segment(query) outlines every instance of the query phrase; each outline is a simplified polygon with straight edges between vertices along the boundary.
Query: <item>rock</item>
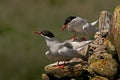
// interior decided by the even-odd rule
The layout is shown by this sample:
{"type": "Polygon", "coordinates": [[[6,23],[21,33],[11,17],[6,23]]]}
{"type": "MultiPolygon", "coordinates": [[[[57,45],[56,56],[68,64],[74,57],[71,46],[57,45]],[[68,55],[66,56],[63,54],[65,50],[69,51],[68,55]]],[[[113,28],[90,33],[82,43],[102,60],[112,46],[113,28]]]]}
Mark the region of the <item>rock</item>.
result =
{"type": "Polygon", "coordinates": [[[88,62],[90,64],[98,60],[105,59],[113,59],[111,54],[105,53],[101,54],[97,53],[95,53],[89,57],[88,62]]]}
{"type": "Polygon", "coordinates": [[[99,47],[98,47],[93,51],[98,52],[107,52],[106,47],[105,45],[99,45],[99,47]]]}
{"type": "MultiPolygon", "coordinates": [[[[55,76],[53,77],[61,78],[66,77],[79,76],[82,74],[83,70],[83,64],[82,64],[79,62],[72,62],[70,63],[66,63],[65,67],[62,69],[58,67],[54,67],[53,64],[52,64],[45,66],[45,68],[44,69],[46,74],[49,74],[55,76]]],[[[84,65],[85,65],[85,64],[84,63],[84,65]]]]}
{"type": "Polygon", "coordinates": [[[112,27],[112,33],[113,37],[112,37],[114,41],[115,47],[118,53],[119,59],[120,62],[120,5],[116,7],[114,11],[113,20],[113,27],[112,25],[113,29],[112,27]]]}
{"type": "Polygon", "coordinates": [[[96,76],[90,80],[110,80],[105,77],[99,76],[96,76]]]}
{"type": "Polygon", "coordinates": [[[111,42],[109,39],[105,41],[104,44],[106,47],[108,52],[113,55],[113,56],[117,54],[115,48],[115,47],[111,42]]]}
{"type": "Polygon", "coordinates": [[[89,45],[92,46],[90,47],[96,48],[100,46],[98,45],[93,43],[89,45]]]}
{"type": "Polygon", "coordinates": [[[111,13],[110,13],[107,11],[102,11],[100,12],[99,23],[99,30],[102,34],[102,31],[106,31],[109,32],[110,30],[111,25],[110,24],[111,19],[112,21],[112,17],[111,13]]]}
{"type": "Polygon", "coordinates": [[[42,74],[42,80],[50,80],[48,76],[46,75],[48,74],[42,74]]]}
{"type": "Polygon", "coordinates": [[[117,65],[118,67],[116,60],[114,59],[99,59],[101,60],[97,60],[91,63],[89,67],[96,73],[102,76],[109,77],[115,76],[117,72],[117,65]]]}
{"type": "Polygon", "coordinates": [[[73,78],[72,78],[71,80],[77,80],[73,78]]]}
{"type": "Polygon", "coordinates": [[[70,62],[80,62],[84,61],[80,58],[74,58],[69,61],[70,62]]]}
{"type": "Polygon", "coordinates": [[[101,31],[100,33],[99,31],[95,33],[94,37],[95,39],[101,37],[101,31]]]}
{"type": "Polygon", "coordinates": [[[110,34],[110,30],[109,32],[107,31],[102,31],[102,38],[105,38],[109,36],[110,34]]]}

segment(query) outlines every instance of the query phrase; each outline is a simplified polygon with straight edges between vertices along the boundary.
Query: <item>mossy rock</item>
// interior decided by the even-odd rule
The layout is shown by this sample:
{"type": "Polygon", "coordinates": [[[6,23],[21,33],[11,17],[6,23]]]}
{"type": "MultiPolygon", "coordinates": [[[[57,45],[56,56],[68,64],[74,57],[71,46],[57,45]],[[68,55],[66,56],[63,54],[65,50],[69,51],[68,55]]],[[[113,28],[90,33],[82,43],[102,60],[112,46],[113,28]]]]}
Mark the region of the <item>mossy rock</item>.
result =
{"type": "Polygon", "coordinates": [[[117,67],[118,65],[115,59],[99,59],[101,60],[97,60],[92,63],[91,63],[89,67],[91,68],[89,69],[93,69],[91,70],[98,74],[102,76],[108,77],[112,77],[116,75],[117,71],[117,67]]]}
{"type": "Polygon", "coordinates": [[[95,77],[90,80],[109,80],[105,77],[99,76],[95,76],[95,77]]]}
{"type": "Polygon", "coordinates": [[[51,75],[55,76],[53,77],[61,78],[66,77],[77,76],[81,76],[81,75],[83,71],[83,69],[82,64],[78,63],[70,62],[72,63],[67,63],[64,67],[63,69],[62,69],[58,67],[53,66],[54,63],[49,65],[45,66],[44,70],[46,74],[51,75]]]}
{"type": "Polygon", "coordinates": [[[113,37],[114,41],[115,47],[118,53],[119,59],[120,62],[120,5],[116,7],[114,11],[113,21],[112,32],[114,39],[113,37]]]}

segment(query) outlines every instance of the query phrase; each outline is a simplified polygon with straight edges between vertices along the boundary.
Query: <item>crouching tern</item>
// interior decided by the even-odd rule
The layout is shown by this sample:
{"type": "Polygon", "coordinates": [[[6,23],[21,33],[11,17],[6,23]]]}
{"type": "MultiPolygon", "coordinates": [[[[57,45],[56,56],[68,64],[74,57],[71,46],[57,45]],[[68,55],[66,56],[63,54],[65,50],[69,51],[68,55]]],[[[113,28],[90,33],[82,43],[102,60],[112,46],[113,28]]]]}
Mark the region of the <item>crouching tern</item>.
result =
{"type": "Polygon", "coordinates": [[[35,32],[35,34],[42,35],[40,36],[44,37],[48,47],[49,47],[49,50],[44,54],[46,55],[48,59],[53,60],[53,59],[58,61],[57,65],[55,66],[60,66],[58,67],[63,68],[65,63],[65,61],[71,60],[72,58],[76,58],[80,57],[80,58],[85,60],[86,58],[86,57],[80,54],[80,50],[85,46],[91,43],[92,41],[93,40],[79,42],[71,41],[59,42],[61,41],[57,40],[53,33],[47,30],[46,30],[39,32],[35,32]],[[60,61],[64,61],[64,64],[60,65],[59,64],[60,61]]]}
{"type": "Polygon", "coordinates": [[[97,30],[97,28],[93,26],[95,26],[97,24],[98,20],[95,21],[91,23],[90,24],[87,20],[80,17],[72,16],[70,16],[66,18],[64,23],[62,27],[61,28],[62,32],[65,28],[67,28],[69,32],[74,32],[75,33],[73,37],[72,38],[73,40],[77,38],[76,35],[78,33],[85,35],[84,36],[83,38],[80,38],[84,40],[87,39],[85,37],[86,35],[90,35],[89,34],[93,36],[97,30]]]}

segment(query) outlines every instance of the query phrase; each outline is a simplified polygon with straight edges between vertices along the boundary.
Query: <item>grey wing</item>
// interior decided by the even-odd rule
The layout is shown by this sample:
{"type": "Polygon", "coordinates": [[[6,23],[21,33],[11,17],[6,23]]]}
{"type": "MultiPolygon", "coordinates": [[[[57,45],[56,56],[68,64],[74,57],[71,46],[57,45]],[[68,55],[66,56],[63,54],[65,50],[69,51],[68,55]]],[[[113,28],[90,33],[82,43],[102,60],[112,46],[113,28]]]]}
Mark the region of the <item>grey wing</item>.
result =
{"type": "Polygon", "coordinates": [[[73,58],[80,58],[84,60],[86,60],[86,57],[84,55],[80,54],[80,50],[83,48],[75,49],[77,50],[70,49],[66,47],[59,49],[58,53],[66,58],[63,60],[67,59],[65,60],[69,60],[73,58]]]}
{"type": "Polygon", "coordinates": [[[62,47],[62,48],[58,50],[58,53],[63,56],[67,58],[68,59],[74,58],[75,57],[79,57],[79,54],[77,50],[74,50],[67,47],[62,47]]]}
{"type": "Polygon", "coordinates": [[[78,17],[74,19],[69,23],[69,25],[72,29],[73,28],[74,31],[79,33],[84,32],[83,30],[83,26],[87,24],[88,24],[87,20],[83,19],[79,17],[78,17]]]}
{"type": "Polygon", "coordinates": [[[72,23],[72,25],[77,26],[81,25],[81,26],[86,24],[87,22],[88,24],[87,20],[79,17],[78,17],[74,19],[69,23],[72,23]]]}
{"type": "Polygon", "coordinates": [[[69,43],[72,47],[72,49],[76,49],[81,48],[91,43],[93,40],[90,40],[86,41],[79,42],[75,41],[70,41],[66,42],[69,43]]]}

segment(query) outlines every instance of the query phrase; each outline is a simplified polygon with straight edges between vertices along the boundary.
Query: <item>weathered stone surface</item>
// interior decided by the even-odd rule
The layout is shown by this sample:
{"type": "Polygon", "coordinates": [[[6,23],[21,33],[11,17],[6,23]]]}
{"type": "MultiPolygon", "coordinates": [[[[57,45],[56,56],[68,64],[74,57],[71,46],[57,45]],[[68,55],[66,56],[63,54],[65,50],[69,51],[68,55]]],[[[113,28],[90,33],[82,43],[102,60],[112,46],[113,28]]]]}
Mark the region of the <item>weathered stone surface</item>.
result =
{"type": "Polygon", "coordinates": [[[78,63],[73,62],[69,63],[66,63],[66,64],[63,69],[62,69],[58,67],[53,66],[53,64],[47,65],[44,70],[45,70],[46,74],[50,74],[58,78],[67,77],[76,76],[80,76],[82,74],[83,70],[83,66],[80,62],[78,63]]]}
{"type": "Polygon", "coordinates": [[[114,40],[115,47],[118,53],[119,59],[120,62],[120,5],[116,7],[114,11],[113,20],[113,27],[112,25],[113,29],[112,27],[112,32],[114,40]]]}
{"type": "Polygon", "coordinates": [[[46,75],[48,74],[42,74],[42,80],[50,80],[48,76],[46,75]]]}
{"type": "Polygon", "coordinates": [[[98,52],[106,52],[106,46],[104,45],[99,45],[99,47],[98,47],[93,51],[98,52]]]}
{"type": "Polygon", "coordinates": [[[112,55],[107,53],[99,54],[100,53],[95,53],[89,57],[88,63],[90,64],[97,61],[97,60],[106,59],[112,59],[112,55]]]}
{"type": "Polygon", "coordinates": [[[70,62],[79,62],[84,61],[80,58],[74,58],[69,61],[70,62]]]}
{"type": "Polygon", "coordinates": [[[102,39],[101,32],[100,33],[99,31],[95,33],[94,38],[96,39],[101,37],[102,39]]]}
{"type": "Polygon", "coordinates": [[[117,54],[115,48],[115,47],[112,42],[108,39],[108,40],[105,41],[104,44],[106,46],[107,52],[113,55],[113,56],[117,54]]]}
{"type": "Polygon", "coordinates": [[[73,78],[72,78],[71,80],[77,80],[73,78]]]}
{"type": "Polygon", "coordinates": [[[105,77],[99,76],[96,76],[90,80],[110,80],[105,77]]]}
{"type": "Polygon", "coordinates": [[[102,76],[111,77],[115,75],[116,75],[117,71],[117,65],[118,67],[116,60],[114,59],[99,59],[101,60],[97,60],[91,63],[89,67],[95,72],[100,75],[102,76]]]}
{"type": "Polygon", "coordinates": [[[111,13],[110,13],[107,11],[102,11],[100,12],[99,23],[99,30],[100,32],[105,31],[109,31],[111,26],[110,25],[110,21],[112,20],[112,16],[111,13]]]}

